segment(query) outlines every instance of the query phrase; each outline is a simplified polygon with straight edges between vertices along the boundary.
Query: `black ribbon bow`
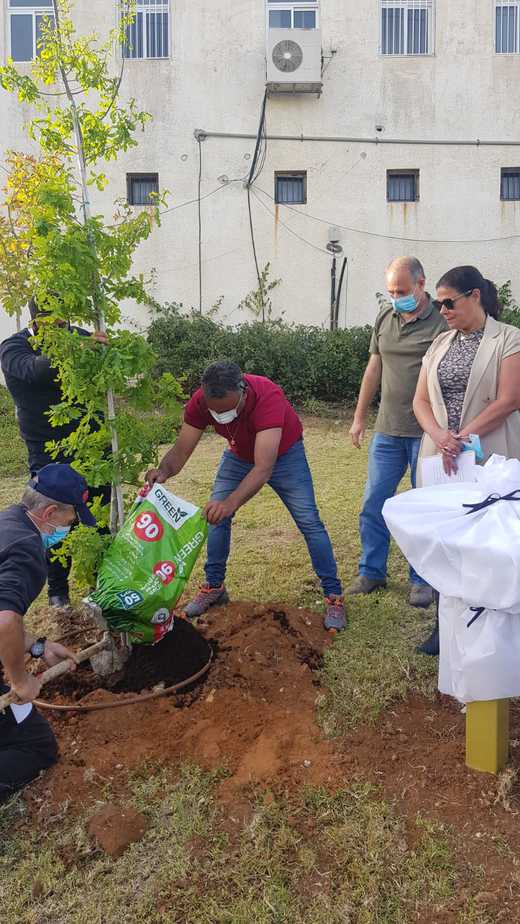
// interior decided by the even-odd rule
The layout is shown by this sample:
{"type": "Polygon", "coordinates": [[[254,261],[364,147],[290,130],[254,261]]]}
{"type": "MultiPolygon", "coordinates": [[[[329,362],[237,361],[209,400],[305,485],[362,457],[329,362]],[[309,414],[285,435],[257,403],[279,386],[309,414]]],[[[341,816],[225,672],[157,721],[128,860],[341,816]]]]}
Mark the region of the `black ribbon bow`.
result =
{"type": "Polygon", "coordinates": [[[502,500],[509,501],[520,501],[520,489],[516,489],[508,494],[502,496],[495,493],[491,494],[484,500],[480,502],[471,504],[471,503],[461,505],[465,508],[471,508],[467,510],[467,514],[479,511],[488,507],[502,500]]]}
{"type": "Polygon", "coordinates": [[[482,614],[485,611],[486,607],[469,607],[470,611],[476,614],[471,618],[467,624],[467,628],[470,628],[471,626],[482,614]]]}

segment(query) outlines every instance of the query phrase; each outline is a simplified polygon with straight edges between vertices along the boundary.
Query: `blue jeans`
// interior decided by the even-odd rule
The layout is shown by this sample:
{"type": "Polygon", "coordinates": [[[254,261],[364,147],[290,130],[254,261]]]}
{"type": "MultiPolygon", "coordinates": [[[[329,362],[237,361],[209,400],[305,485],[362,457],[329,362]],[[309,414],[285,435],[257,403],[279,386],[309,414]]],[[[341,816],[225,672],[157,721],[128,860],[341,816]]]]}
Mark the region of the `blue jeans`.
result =
{"type": "MultiPolygon", "coordinates": [[[[390,535],[382,514],[382,509],[386,500],[394,495],[409,465],[411,473],[411,485],[415,488],[417,460],[420,446],[421,438],[398,437],[376,432],[371,442],[369,452],[368,477],[359,521],[362,549],[362,555],[359,565],[359,574],[375,580],[386,580],[390,535]]],[[[410,579],[412,583],[424,585],[426,583],[410,566],[410,579]]]]}
{"type": "MultiPolygon", "coordinates": [[[[321,520],[316,503],[312,479],[302,440],[298,440],[288,451],[278,458],[268,483],[285,505],[306,541],[313,567],[320,580],[325,596],[342,594],[342,588],[337,576],[337,568],[329,536],[321,520]]],[[[209,527],[207,558],[205,569],[207,583],[212,587],[220,586],[224,581],[230,549],[232,518],[227,518],[217,525],[209,527]]],[[[233,492],[254,466],[239,459],[228,449],[223,454],[212,492],[212,500],[224,500],[233,492]]]]}

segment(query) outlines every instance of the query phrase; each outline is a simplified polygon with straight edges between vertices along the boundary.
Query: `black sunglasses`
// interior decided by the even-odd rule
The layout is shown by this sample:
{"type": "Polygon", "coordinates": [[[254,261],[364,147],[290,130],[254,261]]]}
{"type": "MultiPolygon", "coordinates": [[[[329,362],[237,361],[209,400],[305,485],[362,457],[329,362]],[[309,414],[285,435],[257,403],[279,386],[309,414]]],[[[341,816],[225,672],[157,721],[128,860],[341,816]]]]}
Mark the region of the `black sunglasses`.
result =
{"type": "Polygon", "coordinates": [[[448,310],[452,310],[459,299],[470,296],[474,289],[468,291],[461,294],[453,299],[449,298],[444,299],[441,301],[437,300],[433,300],[432,303],[435,308],[439,310],[444,307],[448,310]]]}

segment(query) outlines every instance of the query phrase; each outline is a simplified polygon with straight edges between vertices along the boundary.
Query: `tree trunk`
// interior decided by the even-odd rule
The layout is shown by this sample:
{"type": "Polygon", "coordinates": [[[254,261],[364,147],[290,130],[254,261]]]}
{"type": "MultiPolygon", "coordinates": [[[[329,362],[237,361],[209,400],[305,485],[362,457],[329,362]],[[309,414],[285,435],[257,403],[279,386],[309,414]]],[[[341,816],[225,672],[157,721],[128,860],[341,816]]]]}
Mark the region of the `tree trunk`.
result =
{"type": "MultiPolygon", "coordinates": [[[[110,388],[107,394],[107,417],[111,432],[112,451],[116,462],[116,468],[112,488],[112,498],[110,520],[110,528],[113,536],[124,523],[124,507],[120,472],[117,465],[119,445],[116,423],[115,401],[113,392],[110,388]]],[[[85,224],[88,224],[91,218],[90,200],[82,132],[75,100],[70,87],[65,69],[60,63],[60,71],[64,87],[71,109],[77,149],[77,154],[80,177],[83,215],[85,224]]],[[[97,286],[94,295],[94,303],[96,307],[97,315],[96,329],[101,332],[105,332],[105,322],[98,300],[99,287],[97,286]]],[[[53,0],[53,4],[56,27],[59,36],[60,23],[58,0],[53,0]]],[[[94,242],[91,245],[94,250],[94,242]]]]}

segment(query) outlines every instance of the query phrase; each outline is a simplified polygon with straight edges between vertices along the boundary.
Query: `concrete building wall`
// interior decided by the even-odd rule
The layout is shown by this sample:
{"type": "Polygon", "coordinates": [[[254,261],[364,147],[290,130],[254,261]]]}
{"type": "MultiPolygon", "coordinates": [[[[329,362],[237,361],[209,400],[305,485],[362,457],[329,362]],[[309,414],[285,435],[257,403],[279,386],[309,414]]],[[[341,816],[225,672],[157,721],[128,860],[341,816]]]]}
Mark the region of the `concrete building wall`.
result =
{"type": "MultiPolygon", "coordinates": [[[[328,323],[331,257],[325,250],[330,225],[342,227],[342,245],[348,260],[348,282],[339,311],[341,326],[373,321],[377,308],[374,292],[384,290],[384,266],[399,253],[414,253],[424,262],[430,285],[450,266],[471,261],[500,283],[511,278],[514,291],[520,295],[520,202],[500,201],[500,167],[520,167],[520,145],[435,145],[432,141],[471,141],[520,142],[517,124],[517,97],[520,74],[520,55],[496,55],[494,41],[494,0],[435,0],[435,36],[433,56],[391,57],[379,55],[380,0],[320,0],[320,15],[325,66],[322,96],[270,97],[267,106],[268,134],[359,138],[354,142],[269,140],[265,165],[251,199],[259,263],[271,262],[272,276],[282,281],[272,294],[275,314],[284,311],[289,320],[321,325],[328,323]],[[307,204],[291,209],[273,204],[275,170],[307,170],[307,204]],[[419,169],[420,201],[411,203],[386,202],[386,170],[419,169]],[[391,139],[404,139],[400,144],[384,143],[391,139]],[[412,139],[425,141],[419,145],[405,142],[412,139]]],[[[106,168],[111,182],[104,194],[94,193],[94,209],[111,215],[113,199],[126,195],[126,172],[159,172],[161,189],[169,189],[171,210],[138,255],[138,270],[156,269],[154,292],[157,300],[199,305],[197,203],[182,205],[198,196],[199,149],[193,130],[256,135],[265,85],[266,13],[264,0],[171,0],[172,55],[166,60],[126,60],[121,91],[154,116],[138,146],[106,168]]],[[[240,179],[248,175],[255,139],[209,138],[202,142],[202,274],[204,311],[223,296],[221,315],[236,323],[247,316],[235,309],[243,296],[257,285],[250,238],[246,191],[240,179]]],[[[0,150],[30,148],[22,129],[25,113],[11,95],[0,91],[0,150]]],[[[106,33],[116,22],[116,1],[80,0],[75,13],[81,28],[106,33]]],[[[3,1],[0,56],[7,56],[7,2],[3,1]]],[[[128,305],[127,314],[145,326],[143,311],[128,305]]],[[[14,324],[2,317],[0,334],[5,335],[14,324]]],[[[114,70],[121,64],[115,53],[114,70]]]]}

